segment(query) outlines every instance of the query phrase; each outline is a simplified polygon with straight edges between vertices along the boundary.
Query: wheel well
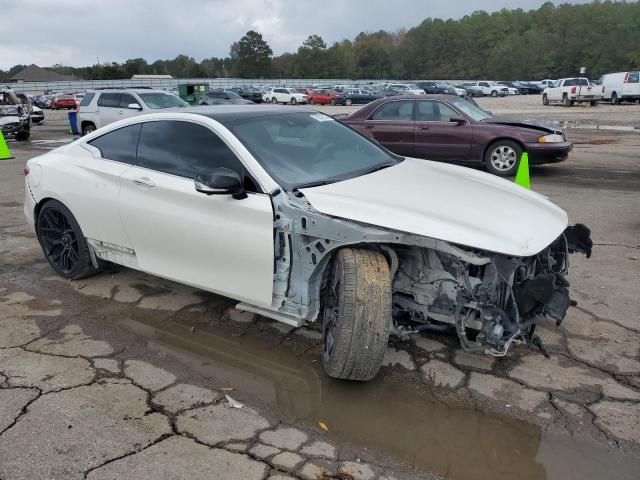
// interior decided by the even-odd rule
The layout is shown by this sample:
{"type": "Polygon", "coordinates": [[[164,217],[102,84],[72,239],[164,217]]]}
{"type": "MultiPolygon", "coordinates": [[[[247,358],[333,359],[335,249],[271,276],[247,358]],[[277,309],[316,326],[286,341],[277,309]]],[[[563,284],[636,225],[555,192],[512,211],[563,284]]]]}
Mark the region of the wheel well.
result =
{"type": "Polygon", "coordinates": [[[34,217],[35,230],[37,234],[38,224],[38,216],[42,208],[48,201],[53,200],[55,199],[51,197],[47,197],[42,199],[37,203],[36,204],[34,208],[34,217]]]}
{"type": "Polygon", "coordinates": [[[95,128],[95,123],[91,121],[86,120],[81,122],[81,129],[88,125],[94,125],[95,128]]]}
{"type": "Polygon", "coordinates": [[[516,143],[522,150],[524,153],[526,150],[522,142],[516,139],[508,137],[502,137],[495,139],[486,145],[482,153],[481,160],[483,163],[485,158],[487,152],[488,152],[489,148],[497,142],[503,140],[507,140],[516,143]]]}

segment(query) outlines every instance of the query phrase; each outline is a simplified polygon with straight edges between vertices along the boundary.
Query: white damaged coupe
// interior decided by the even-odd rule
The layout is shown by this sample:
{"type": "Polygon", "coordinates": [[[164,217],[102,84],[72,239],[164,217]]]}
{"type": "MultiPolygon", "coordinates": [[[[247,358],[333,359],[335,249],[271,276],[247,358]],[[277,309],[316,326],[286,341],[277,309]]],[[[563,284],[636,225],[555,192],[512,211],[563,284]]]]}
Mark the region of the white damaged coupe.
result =
{"type": "Polygon", "coordinates": [[[299,107],[220,106],[184,109],[128,118],[100,129],[72,143],[30,160],[25,167],[26,185],[25,215],[34,227],[47,260],[57,273],[73,280],[97,273],[109,261],[236,299],[239,308],[297,326],[318,320],[322,322],[324,368],[331,377],[356,380],[371,380],[380,368],[390,333],[406,338],[410,333],[449,329],[456,332],[463,348],[503,357],[514,342],[529,343],[546,352],[534,329],[546,316],[560,322],[571,304],[566,277],[571,252],[591,253],[590,231],[582,225],[568,227],[566,213],[540,195],[489,174],[457,166],[396,156],[330,117],[299,107]]]}

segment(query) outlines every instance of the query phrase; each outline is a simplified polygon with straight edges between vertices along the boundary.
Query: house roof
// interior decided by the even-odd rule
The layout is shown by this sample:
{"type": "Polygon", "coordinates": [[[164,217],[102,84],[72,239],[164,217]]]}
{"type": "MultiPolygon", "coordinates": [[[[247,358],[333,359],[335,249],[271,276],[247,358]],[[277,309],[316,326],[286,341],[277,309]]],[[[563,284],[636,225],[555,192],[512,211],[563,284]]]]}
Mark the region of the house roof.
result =
{"type": "Polygon", "coordinates": [[[28,82],[43,82],[73,80],[78,80],[78,77],[71,75],[62,75],[55,72],[44,69],[34,64],[32,64],[14,75],[10,79],[11,81],[28,82]]]}

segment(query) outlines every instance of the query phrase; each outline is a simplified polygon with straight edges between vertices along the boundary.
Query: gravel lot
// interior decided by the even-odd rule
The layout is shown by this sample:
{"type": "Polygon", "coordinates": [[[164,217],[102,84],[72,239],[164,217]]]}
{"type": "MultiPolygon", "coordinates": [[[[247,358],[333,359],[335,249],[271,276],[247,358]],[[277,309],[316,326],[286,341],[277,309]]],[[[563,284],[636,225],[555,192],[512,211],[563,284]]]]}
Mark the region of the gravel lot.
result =
{"type": "MultiPolygon", "coordinates": [[[[539,331],[552,355],[548,361],[536,351],[518,346],[508,358],[494,359],[461,352],[453,335],[420,336],[404,343],[392,340],[381,376],[365,385],[328,380],[320,365],[319,333],[313,328],[292,328],[234,310],[229,300],[121,267],[75,283],[55,277],[22,217],[23,181],[20,174],[26,160],[72,138],[65,131],[64,112],[46,112],[47,122],[34,128],[31,143],[9,143],[15,158],[0,163],[0,480],[27,479],[268,478],[379,478],[530,479],[603,478],[636,479],[640,466],[640,180],[639,134],[576,129],[567,131],[576,146],[567,162],[532,169],[532,186],[568,211],[571,221],[588,224],[596,244],[591,260],[575,255],[570,278],[577,305],[558,329],[550,323],[539,331]],[[247,405],[241,409],[230,408],[225,393],[247,405]]],[[[562,108],[541,106],[539,96],[479,99],[493,113],[564,121],[566,116],[583,123],[639,125],[640,109],[637,105],[562,108]]],[[[346,111],[349,107],[324,107],[330,114],[346,111]]]]}

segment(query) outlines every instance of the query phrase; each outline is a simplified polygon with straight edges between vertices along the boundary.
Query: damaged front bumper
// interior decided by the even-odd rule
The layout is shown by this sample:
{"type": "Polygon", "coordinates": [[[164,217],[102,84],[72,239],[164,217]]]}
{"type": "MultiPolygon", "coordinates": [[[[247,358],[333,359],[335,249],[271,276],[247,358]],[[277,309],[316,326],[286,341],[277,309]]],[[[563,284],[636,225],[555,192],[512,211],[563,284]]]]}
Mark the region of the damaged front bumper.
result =
{"type": "Polygon", "coordinates": [[[533,257],[514,257],[497,254],[474,252],[484,257],[484,262],[471,264],[453,255],[434,251],[420,252],[412,251],[400,252],[398,273],[394,281],[394,309],[397,331],[440,329],[444,323],[454,325],[463,349],[482,352],[495,356],[505,356],[513,343],[530,343],[547,356],[546,349],[535,332],[536,325],[548,318],[555,320],[557,325],[561,323],[568,309],[574,302],[570,299],[567,276],[569,268],[569,255],[576,252],[591,256],[592,244],[589,229],[582,224],[568,227],[554,242],[533,257]],[[410,320],[411,327],[402,324],[402,318],[410,320]]]}

